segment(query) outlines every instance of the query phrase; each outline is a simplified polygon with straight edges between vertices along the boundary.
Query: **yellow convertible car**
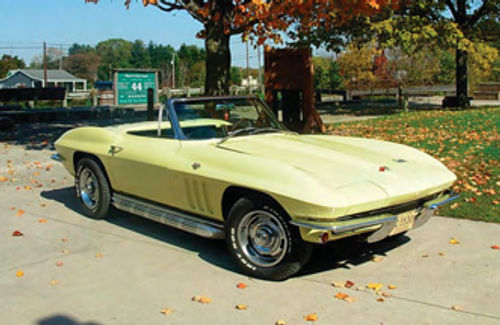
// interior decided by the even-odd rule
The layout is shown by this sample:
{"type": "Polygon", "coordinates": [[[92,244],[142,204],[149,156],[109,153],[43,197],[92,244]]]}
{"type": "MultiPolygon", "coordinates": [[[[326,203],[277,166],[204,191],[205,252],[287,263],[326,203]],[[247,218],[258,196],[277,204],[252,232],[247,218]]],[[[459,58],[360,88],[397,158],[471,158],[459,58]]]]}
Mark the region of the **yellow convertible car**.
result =
{"type": "Polygon", "coordinates": [[[350,236],[358,236],[371,243],[406,232],[425,223],[437,207],[457,198],[448,190],[457,177],[440,162],[426,154],[408,146],[370,139],[325,135],[300,135],[285,129],[261,99],[251,96],[173,99],[167,102],[165,110],[160,110],[158,121],[128,124],[109,127],[81,127],[66,132],[55,144],[57,152],[54,156],[75,178],[76,193],[86,215],[96,218],[105,218],[111,206],[208,238],[225,239],[230,253],[245,272],[251,276],[275,280],[284,279],[299,271],[308,261],[314,244],[320,244],[350,236]]]}

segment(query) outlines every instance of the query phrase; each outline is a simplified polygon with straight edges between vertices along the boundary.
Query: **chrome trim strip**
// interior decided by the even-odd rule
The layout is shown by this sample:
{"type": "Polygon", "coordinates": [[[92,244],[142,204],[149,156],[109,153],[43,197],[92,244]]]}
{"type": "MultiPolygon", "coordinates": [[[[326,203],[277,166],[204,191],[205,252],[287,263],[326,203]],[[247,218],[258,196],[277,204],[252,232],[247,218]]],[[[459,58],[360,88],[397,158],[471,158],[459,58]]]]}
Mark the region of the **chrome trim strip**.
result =
{"type": "Polygon", "coordinates": [[[391,216],[380,219],[366,221],[348,225],[330,226],[324,226],[294,221],[290,221],[290,223],[296,226],[302,227],[315,230],[326,230],[331,231],[336,234],[340,234],[346,232],[377,225],[382,225],[386,223],[393,222],[397,220],[397,216],[391,216]]]}
{"type": "Polygon", "coordinates": [[[460,195],[454,192],[449,192],[451,193],[447,194],[451,196],[442,201],[430,204],[428,207],[430,209],[436,209],[441,206],[457,199],[461,196],[460,195]]]}
{"type": "Polygon", "coordinates": [[[63,162],[64,160],[64,158],[60,155],[57,153],[52,155],[51,154],[51,159],[52,159],[59,162],[63,162]]]}
{"type": "Polygon", "coordinates": [[[141,200],[124,195],[114,193],[112,199],[112,204],[118,209],[126,211],[152,220],[175,228],[201,236],[206,238],[217,239],[222,239],[225,237],[224,226],[222,223],[212,222],[193,215],[141,200]]]}

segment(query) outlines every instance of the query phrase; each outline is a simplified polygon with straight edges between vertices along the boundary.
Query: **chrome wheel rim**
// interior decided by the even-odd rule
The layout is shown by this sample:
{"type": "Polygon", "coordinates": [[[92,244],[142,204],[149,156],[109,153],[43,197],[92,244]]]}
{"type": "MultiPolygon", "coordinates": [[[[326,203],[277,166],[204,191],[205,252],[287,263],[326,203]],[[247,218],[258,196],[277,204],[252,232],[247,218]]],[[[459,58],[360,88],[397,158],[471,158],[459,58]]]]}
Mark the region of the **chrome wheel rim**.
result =
{"type": "Polygon", "coordinates": [[[92,210],[96,209],[99,202],[99,187],[98,183],[97,178],[92,170],[88,168],[84,168],[81,172],[79,178],[79,193],[83,203],[86,207],[92,210]]]}
{"type": "Polygon", "coordinates": [[[282,261],[288,248],[288,241],[284,227],[278,218],[272,214],[266,211],[252,211],[243,217],[237,229],[238,238],[238,242],[245,256],[254,264],[263,267],[271,267],[276,265],[282,261]]]}

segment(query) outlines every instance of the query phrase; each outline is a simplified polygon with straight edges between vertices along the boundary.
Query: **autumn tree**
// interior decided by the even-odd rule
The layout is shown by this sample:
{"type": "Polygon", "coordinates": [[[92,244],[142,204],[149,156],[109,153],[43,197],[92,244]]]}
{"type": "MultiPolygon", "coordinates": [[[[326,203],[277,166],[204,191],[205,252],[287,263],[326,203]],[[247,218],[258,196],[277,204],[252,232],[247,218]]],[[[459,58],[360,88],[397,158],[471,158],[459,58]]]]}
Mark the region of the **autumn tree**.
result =
{"type": "Polygon", "coordinates": [[[76,76],[87,80],[93,82],[97,81],[98,77],[98,68],[100,64],[100,57],[96,54],[92,52],[86,53],[79,53],[73,54],[65,58],[64,63],[64,69],[76,76]]]}
{"type": "Polygon", "coordinates": [[[337,61],[340,68],[339,70],[340,74],[344,79],[344,84],[347,90],[360,89],[368,89],[372,88],[376,80],[376,77],[373,72],[373,59],[378,52],[374,45],[372,44],[367,45],[363,44],[359,46],[353,43],[349,44],[344,52],[340,54],[337,61]]]}
{"type": "MultiPolygon", "coordinates": [[[[385,0],[362,0],[344,1],[300,0],[278,1],[250,0],[171,0],[142,0],[145,6],[152,5],[165,12],[172,12],[182,10],[187,12],[203,25],[203,30],[199,32],[198,36],[205,39],[206,63],[205,93],[209,95],[229,93],[230,75],[230,37],[239,34],[249,38],[259,45],[270,39],[277,42],[281,41],[280,32],[286,30],[292,25],[296,25],[305,30],[320,25],[330,26],[334,24],[340,24],[348,17],[356,15],[366,15],[376,13],[381,7],[393,2],[385,0]]],[[[85,0],[85,2],[98,3],[100,0],[85,0]]],[[[124,5],[129,6],[132,1],[126,0],[124,5]]]]}
{"type": "Polygon", "coordinates": [[[25,68],[25,62],[21,59],[16,56],[12,56],[10,55],[4,54],[0,60],[0,79],[5,78],[9,70],[15,70],[25,68]]]}

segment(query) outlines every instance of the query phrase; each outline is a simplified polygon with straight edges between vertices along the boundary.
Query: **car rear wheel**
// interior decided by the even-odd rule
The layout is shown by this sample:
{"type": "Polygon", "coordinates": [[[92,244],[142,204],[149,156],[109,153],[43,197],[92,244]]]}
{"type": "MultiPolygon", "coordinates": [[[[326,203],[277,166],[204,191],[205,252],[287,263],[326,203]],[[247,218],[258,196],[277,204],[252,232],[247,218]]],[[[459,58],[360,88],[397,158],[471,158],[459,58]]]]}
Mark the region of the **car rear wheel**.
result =
{"type": "Polygon", "coordinates": [[[75,182],[75,188],[78,199],[79,198],[84,214],[95,219],[102,219],[106,217],[110,206],[111,198],[111,190],[107,179],[98,163],[94,160],[90,158],[83,158],[78,161],[75,182]]]}
{"type": "Polygon", "coordinates": [[[249,198],[245,197],[238,200],[231,209],[228,216],[226,243],[232,256],[247,275],[270,280],[283,280],[298,272],[309,260],[312,250],[312,244],[304,242],[300,236],[298,228],[289,224],[288,217],[281,207],[267,199],[257,197],[249,198]]]}

